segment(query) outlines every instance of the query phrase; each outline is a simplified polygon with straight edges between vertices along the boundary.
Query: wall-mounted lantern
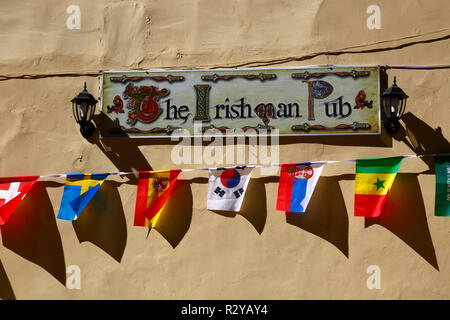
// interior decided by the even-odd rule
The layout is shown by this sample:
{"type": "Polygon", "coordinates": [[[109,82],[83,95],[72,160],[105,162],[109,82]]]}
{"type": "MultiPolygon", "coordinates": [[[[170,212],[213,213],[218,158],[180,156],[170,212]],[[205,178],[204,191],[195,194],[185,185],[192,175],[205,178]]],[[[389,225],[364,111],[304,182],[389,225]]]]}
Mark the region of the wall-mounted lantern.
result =
{"type": "Polygon", "coordinates": [[[385,120],[384,124],[386,131],[390,134],[395,134],[398,130],[400,126],[399,120],[402,116],[406,107],[406,102],[408,97],[402,89],[396,85],[396,77],[394,77],[394,82],[392,86],[388,88],[382,93],[381,97],[382,107],[384,111],[385,116],[385,120]]]}
{"type": "Polygon", "coordinates": [[[98,101],[87,91],[86,87],[86,83],[84,83],[84,90],[71,100],[72,104],[73,112],[75,118],[77,122],[80,126],[80,131],[83,137],[87,139],[92,136],[95,131],[95,126],[91,122],[95,109],[96,105],[98,101]]]}

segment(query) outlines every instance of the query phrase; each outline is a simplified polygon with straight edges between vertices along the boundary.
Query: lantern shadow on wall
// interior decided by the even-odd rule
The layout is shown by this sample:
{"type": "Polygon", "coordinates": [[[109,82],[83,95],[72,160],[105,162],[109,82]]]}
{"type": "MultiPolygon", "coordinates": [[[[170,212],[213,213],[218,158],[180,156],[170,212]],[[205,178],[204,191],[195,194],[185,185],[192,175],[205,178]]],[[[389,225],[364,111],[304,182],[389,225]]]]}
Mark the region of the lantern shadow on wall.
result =
{"type": "MultiPolygon", "coordinates": [[[[409,112],[403,115],[402,120],[406,127],[400,126],[398,132],[393,136],[395,140],[405,143],[415,154],[425,154],[446,153],[450,152],[450,142],[443,136],[441,127],[434,129],[422,120],[413,114],[409,112]]],[[[422,157],[421,160],[425,162],[429,169],[421,174],[434,174],[434,157],[422,157]]]]}

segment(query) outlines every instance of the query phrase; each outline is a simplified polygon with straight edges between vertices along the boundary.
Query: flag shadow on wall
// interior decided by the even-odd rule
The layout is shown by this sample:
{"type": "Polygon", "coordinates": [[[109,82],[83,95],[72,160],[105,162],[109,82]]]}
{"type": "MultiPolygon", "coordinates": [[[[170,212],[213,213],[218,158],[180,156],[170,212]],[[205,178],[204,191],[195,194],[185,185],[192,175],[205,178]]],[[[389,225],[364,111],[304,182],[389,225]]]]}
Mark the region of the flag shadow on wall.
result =
{"type": "Polygon", "coordinates": [[[5,300],[16,300],[16,298],[10,282],[8,278],[5,270],[0,260],[0,299],[5,300]]]}
{"type": "MultiPolygon", "coordinates": [[[[210,210],[213,212],[226,217],[230,217],[234,218],[236,215],[240,215],[246,219],[255,229],[260,235],[262,233],[265,226],[267,216],[266,195],[265,186],[264,182],[267,180],[264,178],[253,178],[255,179],[250,179],[241,208],[239,212],[216,210],[210,210]]],[[[208,183],[208,179],[205,179],[206,183],[208,183]]]]}
{"type": "MultiPolygon", "coordinates": [[[[159,218],[158,221],[153,229],[157,230],[171,245],[174,249],[180,243],[190,227],[192,218],[193,204],[193,200],[192,191],[190,185],[191,182],[186,180],[177,180],[165,205],[164,209],[159,218]]],[[[149,232],[152,231],[150,227],[149,232]]]]}
{"type": "Polygon", "coordinates": [[[75,232],[80,243],[88,241],[103,250],[118,262],[120,263],[125,249],[127,238],[127,232],[126,221],[120,196],[117,188],[121,184],[114,181],[105,180],[99,190],[80,215],[77,220],[72,222],[75,232]]]}
{"type": "Polygon", "coordinates": [[[439,268],[434,247],[428,226],[425,208],[419,182],[416,173],[398,173],[395,179],[383,209],[380,216],[375,218],[365,218],[365,226],[366,228],[376,224],[384,227],[390,231],[402,240],[439,272],[439,268]]]}
{"type": "Polygon", "coordinates": [[[45,188],[44,183],[37,181],[15,210],[13,215],[10,217],[5,225],[1,227],[1,231],[3,246],[11,250],[25,259],[38,265],[48,272],[60,282],[64,287],[66,284],[66,268],[64,255],[61,238],[58,230],[52,204],[45,188]]]}
{"type": "Polygon", "coordinates": [[[332,177],[321,176],[318,181],[305,213],[286,212],[286,222],[311,233],[327,241],[337,247],[348,259],[349,255],[348,235],[349,229],[349,221],[344,199],[342,192],[339,185],[340,176],[332,177]]]}

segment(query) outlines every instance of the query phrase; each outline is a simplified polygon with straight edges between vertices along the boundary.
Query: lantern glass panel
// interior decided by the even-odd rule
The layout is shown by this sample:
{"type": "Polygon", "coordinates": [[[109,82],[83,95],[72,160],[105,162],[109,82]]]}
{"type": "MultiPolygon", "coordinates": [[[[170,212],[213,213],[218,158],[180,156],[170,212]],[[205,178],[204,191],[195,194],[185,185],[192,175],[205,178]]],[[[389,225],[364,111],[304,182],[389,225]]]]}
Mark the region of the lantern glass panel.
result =
{"type": "Polygon", "coordinates": [[[398,117],[401,118],[405,110],[406,106],[407,97],[404,97],[401,101],[401,106],[399,112],[398,117]]]}
{"type": "Polygon", "coordinates": [[[82,121],[86,121],[88,113],[88,107],[89,107],[87,102],[82,102],[80,106],[80,117],[82,121]]]}
{"type": "Polygon", "coordinates": [[[390,107],[391,101],[390,103],[391,97],[389,96],[384,96],[382,102],[383,110],[387,119],[389,119],[391,118],[390,107]]]}
{"type": "Polygon", "coordinates": [[[401,101],[398,96],[392,96],[390,100],[390,109],[391,117],[396,118],[398,118],[398,113],[400,102],[401,101]]]}
{"type": "Polygon", "coordinates": [[[94,114],[96,106],[96,104],[92,104],[91,106],[90,104],[90,112],[89,112],[87,121],[91,121],[92,118],[94,114]]]}
{"type": "Polygon", "coordinates": [[[72,108],[74,117],[77,123],[79,123],[79,119],[77,109],[77,104],[74,102],[72,102],[72,108]]]}

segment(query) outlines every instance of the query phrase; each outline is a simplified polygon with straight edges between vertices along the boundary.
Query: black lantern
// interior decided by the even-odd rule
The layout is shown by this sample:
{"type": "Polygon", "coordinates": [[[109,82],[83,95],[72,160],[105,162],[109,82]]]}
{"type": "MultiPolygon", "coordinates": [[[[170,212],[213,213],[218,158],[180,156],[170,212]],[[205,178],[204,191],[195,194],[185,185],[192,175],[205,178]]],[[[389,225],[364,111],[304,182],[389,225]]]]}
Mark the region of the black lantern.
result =
{"type": "Polygon", "coordinates": [[[71,100],[73,109],[73,113],[75,118],[77,122],[80,126],[80,131],[83,137],[87,139],[92,136],[95,130],[95,126],[91,122],[91,120],[95,111],[96,104],[98,101],[87,91],[86,87],[86,83],[84,83],[84,90],[78,94],[75,98],[71,100]]]}
{"type": "Polygon", "coordinates": [[[395,134],[398,130],[400,126],[399,120],[403,114],[406,107],[406,101],[408,97],[402,89],[396,85],[396,77],[394,77],[394,84],[390,87],[385,90],[381,96],[382,100],[382,105],[385,115],[385,120],[384,125],[387,132],[391,134],[395,134]]]}

